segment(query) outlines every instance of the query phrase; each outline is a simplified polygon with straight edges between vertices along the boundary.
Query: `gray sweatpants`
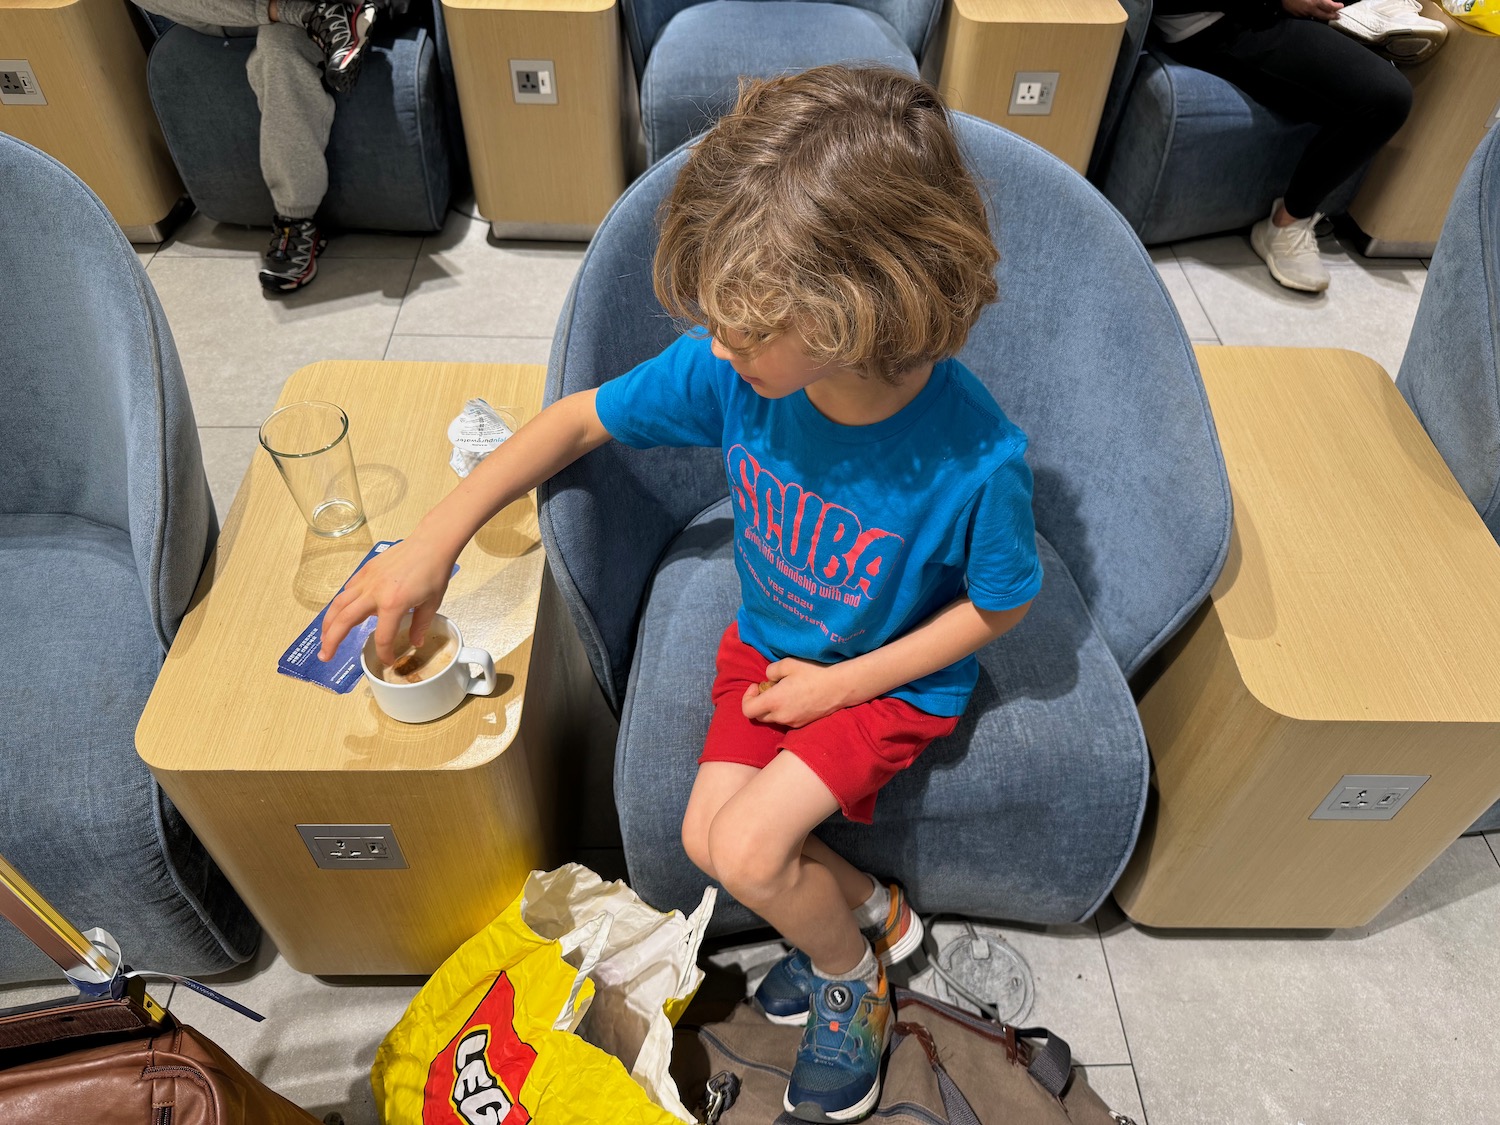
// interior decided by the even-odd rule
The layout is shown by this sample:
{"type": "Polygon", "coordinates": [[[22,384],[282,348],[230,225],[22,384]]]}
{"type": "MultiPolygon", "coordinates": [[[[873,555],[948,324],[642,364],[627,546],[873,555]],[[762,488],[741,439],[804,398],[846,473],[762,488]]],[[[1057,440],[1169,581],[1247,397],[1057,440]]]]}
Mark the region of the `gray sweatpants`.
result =
{"type": "Polygon", "coordinates": [[[220,35],[225,27],[257,27],[256,45],[247,63],[247,74],[261,111],[260,168],[278,214],[293,218],[309,218],[316,212],[327,190],[328,174],[325,153],[334,114],[334,98],[323,84],[320,66],[322,55],[302,27],[269,21],[268,0],[138,0],[143,8],[206,34],[220,35]]]}

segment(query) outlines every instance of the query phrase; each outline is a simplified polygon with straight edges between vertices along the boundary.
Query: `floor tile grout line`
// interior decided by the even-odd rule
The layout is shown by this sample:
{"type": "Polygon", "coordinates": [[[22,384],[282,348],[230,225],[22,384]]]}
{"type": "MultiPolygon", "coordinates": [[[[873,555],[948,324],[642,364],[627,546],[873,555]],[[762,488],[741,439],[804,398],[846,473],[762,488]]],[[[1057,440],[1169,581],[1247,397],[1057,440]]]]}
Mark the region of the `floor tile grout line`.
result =
{"type": "Polygon", "coordinates": [[[386,360],[389,354],[391,343],[396,334],[396,329],[401,313],[404,308],[406,299],[410,296],[412,284],[420,257],[420,252],[412,261],[407,281],[404,287],[402,298],[398,305],[395,316],[392,322],[392,327],[387,339],[387,343],[382,352],[382,360],[386,360]]]}
{"type": "Polygon", "coordinates": [[[1496,850],[1495,844],[1491,837],[1491,833],[1483,833],[1482,836],[1490,850],[1492,855],[1495,857],[1497,864],[1500,864],[1500,851],[1496,850]]]}
{"type": "Polygon", "coordinates": [[[1127,1056],[1135,1083],[1144,1121],[1140,1125],[1149,1125],[1149,1114],[1141,1087],[1140,1076],[1135,1064],[1122,1009],[1120,1004],[1104,937],[1096,912],[1092,920],[1099,939],[1101,953],[1103,957],[1114,1001],[1122,1035],[1127,1051],[1127,1056]]]}

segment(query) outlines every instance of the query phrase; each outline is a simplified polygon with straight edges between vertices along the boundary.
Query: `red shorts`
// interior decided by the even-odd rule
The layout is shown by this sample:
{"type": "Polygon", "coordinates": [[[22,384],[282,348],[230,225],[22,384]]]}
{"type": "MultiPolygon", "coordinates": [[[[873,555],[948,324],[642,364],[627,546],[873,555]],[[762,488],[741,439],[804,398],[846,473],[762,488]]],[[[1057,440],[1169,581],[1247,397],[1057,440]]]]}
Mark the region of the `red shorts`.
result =
{"type": "Polygon", "coordinates": [[[763,768],[783,749],[794,754],[814,771],[836,798],[845,816],[853,822],[871,823],[877,793],[890,779],[913,763],[931,741],[954,731],[959,718],[932,715],[902,700],[883,697],[837,711],[797,729],[745,718],[741,703],[749,685],[764,682],[768,660],[740,639],[735,623],[723,633],[716,660],[716,675],[712,690],[714,712],[699,762],[728,762],[763,768]]]}

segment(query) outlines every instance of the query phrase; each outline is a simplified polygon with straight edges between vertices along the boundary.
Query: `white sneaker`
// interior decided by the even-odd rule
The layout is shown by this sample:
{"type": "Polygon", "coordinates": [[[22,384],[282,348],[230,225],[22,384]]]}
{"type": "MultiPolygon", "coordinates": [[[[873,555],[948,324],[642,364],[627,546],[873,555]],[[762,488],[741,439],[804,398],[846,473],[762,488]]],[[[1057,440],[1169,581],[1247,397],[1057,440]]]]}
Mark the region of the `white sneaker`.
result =
{"type": "Polygon", "coordinates": [[[1362,42],[1383,56],[1399,64],[1410,64],[1425,60],[1437,51],[1446,39],[1447,29],[1441,22],[1422,16],[1420,0],[1358,0],[1345,6],[1331,22],[1331,26],[1362,42]]]}
{"type": "MultiPolygon", "coordinates": [[[[1322,215],[1316,213],[1307,219],[1296,220],[1286,227],[1277,227],[1270,217],[1255,224],[1251,231],[1251,244],[1255,251],[1266,263],[1274,279],[1285,287],[1306,292],[1322,292],[1329,287],[1330,277],[1320,258],[1314,228],[1322,215]]],[[[1280,209],[1282,201],[1278,199],[1272,208],[1272,217],[1280,209]]]]}

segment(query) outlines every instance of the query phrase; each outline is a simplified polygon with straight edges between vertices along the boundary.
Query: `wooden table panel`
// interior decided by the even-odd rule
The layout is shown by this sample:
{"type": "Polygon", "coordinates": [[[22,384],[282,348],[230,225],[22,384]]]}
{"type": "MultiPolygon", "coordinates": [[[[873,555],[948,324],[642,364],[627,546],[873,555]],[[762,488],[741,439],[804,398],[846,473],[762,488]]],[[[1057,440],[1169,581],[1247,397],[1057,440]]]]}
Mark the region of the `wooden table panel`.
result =
{"type": "Polygon", "coordinates": [[[1420,65],[1402,69],[1413,85],[1413,109],[1405,124],[1375,157],[1348,213],[1371,240],[1365,252],[1375,256],[1429,256],[1433,251],[1462,172],[1495,114],[1500,113],[1500,38],[1455,20],[1431,0],[1424,0],[1422,14],[1448,25],[1448,38],[1436,55],[1420,65]]]}
{"type": "Polygon", "coordinates": [[[951,0],[923,71],[936,71],[938,88],[952,108],[989,120],[1037,143],[1082,173],[1087,169],[1127,17],[1117,0],[951,0]],[[1009,104],[1017,71],[1059,72],[1052,112],[1047,115],[1011,115],[1009,104]]]}
{"type": "Polygon", "coordinates": [[[159,240],[160,227],[184,193],[152,107],[146,87],[146,54],[124,0],[5,0],[0,5],[0,58],[29,60],[47,104],[43,106],[0,105],[0,130],[39,148],[65,164],[97,194],[129,237],[141,241],[159,240]]]}
{"type": "Polygon", "coordinates": [[[1500,550],[1382,368],[1364,356],[1333,350],[1199,347],[1197,351],[1233,489],[1235,520],[1229,558],[1208,604],[1168,647],[1164,670],[1139,708],[1152,753],[1155,810],[1115,895],[1126,913],[1142,924],[1197,927],[1344,927],[1366,924],[1500,795],[1500,550]],[[1309,820],[1343,776],[1358,774],[1431,775],[1390,821],[1309,820]]]}
{"type": "Polygon", "coordinates": [[[137,729],[138,751],[291,963],[302,971],[324,973],[429,972],[509,902],[530,870],[551,862],[557,792],[555,752],[571,747],[609,754],[615,729],[545,564],[533,494],[515,503],[489,523],[464,551],[443,607],[470,643],[493,653],[499,686],[491,697],[468,697],[455,712],[427,724],[403,725],[380,712],[364,683],[342,696],[277,673],[275,663],[377,540],[401,538],[454,484],[445,429],[467,398],[479,396],[527,421],[540,407],[543,367],[328,361],[304,368],[289,380],[277,405],[311,398],[336,402],[346,409],[368,524],[341,540],[324,540],[310,534],[268,456],[257,451],[225,523],[224,531],[137,729]],[[390,871],[340,871],[317,868],[295,828],[298,823],[392,824],[409,868],[390,871]]]}

